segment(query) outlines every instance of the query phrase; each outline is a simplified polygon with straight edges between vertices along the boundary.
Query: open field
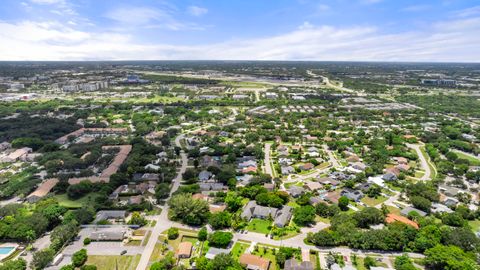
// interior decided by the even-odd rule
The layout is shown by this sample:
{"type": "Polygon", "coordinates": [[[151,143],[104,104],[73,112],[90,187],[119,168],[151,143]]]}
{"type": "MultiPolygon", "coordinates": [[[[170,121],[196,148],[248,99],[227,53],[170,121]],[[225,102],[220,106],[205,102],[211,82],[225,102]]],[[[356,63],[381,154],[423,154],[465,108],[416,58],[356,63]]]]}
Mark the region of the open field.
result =
{"type": "Polygon", "coordinates": [[[96,265],[98,270],[111,270],[115,269],[122,270],[135,270],[138,263],[140,259],[140,255],[130,256],[125,255],[121,256],[109,256],[89,255],[86,264],[96,265]]]}

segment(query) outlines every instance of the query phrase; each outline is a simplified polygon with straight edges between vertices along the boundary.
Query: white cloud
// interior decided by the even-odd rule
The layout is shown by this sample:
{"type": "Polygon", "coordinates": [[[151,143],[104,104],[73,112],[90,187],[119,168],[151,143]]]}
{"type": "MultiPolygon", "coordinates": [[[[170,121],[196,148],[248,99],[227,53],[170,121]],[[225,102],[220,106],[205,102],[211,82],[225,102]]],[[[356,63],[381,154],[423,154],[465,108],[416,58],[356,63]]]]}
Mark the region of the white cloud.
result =
{"type": "Polygon", "coordinates": [[[89,32],[76,30],[74,25],[61,24],[53,22],[34,22],[28,21],[17,23],[0,22],[0,60],[109,60],[142,59],[148,60],[161,59],[207,59],[218,60],[222,59],[237,60],[329,60],[360,61],[443,61],[480,62],[480,17],[439,22],[422,30],[389,34],[383,34],[380,28],[366,26],[348,27],[316,26],[306,22],[295,30],[279,35],[253,39],[242,40],[238,39],[215,43],[185,46],[180,45],[139,43],[134,35],[111,32],[89,32]]]}
{"type": "Polygon", "coordinates": [[[106,13],[104,16],[112,20],[123,23],[133,25],[141,25],[146,24],[159,19],[169,17],[169,16],[166,12],[154,8],[142,7],[118,7],[106,13]]]}
{"type": "Polygon", "coordinates": [[[191,15],[196,16],[201,16],[207,13],[208,13],[208,9],[206,8],[201,7],[197,6],[190,6],[187,8],[187,12],[191,15]]]}
{"type": "Polygon", "coordinates": [[[61,4],[65,4],[65,0],[30,0],[31,3],[45,5],[61,4]]]}
{"type": "Polygon", "coordinates": [[[454,12],[455,16],[463,18],[474,16],[476,16],[480,15],[480,6],[475,6],[473,7],[472,7],[454,12]]]}
{"type": "Polygon", "coordinates": [[[376,4],[381,2],[384,0],[360,0],[361,3],[364,4],[370,5],[371,4],[376,4]]]}
{"type": "Polygon", "coordinates": [[[427,10],[431,8],[431,6],[429,5],[425,5],[419,4],[421,5],[416,5],[408,6],[402,9],[402,11],[411,12],[418,12],[427,10]]]}
{"type": "Polygon", "coordinates": [[[118,7],[107,12],[104,16],[119,23],[121,28],[128,30],[135,28],[141,27],[149,29],[165,29],[174,31],[183,30],[204,30],[204,27],[201,26],[194,23],[184,22],[175,18],[176,11],[170,7],[166,7],[163,9],[148,7],[142,7],[124,6],[122,7],[118,7]]]}

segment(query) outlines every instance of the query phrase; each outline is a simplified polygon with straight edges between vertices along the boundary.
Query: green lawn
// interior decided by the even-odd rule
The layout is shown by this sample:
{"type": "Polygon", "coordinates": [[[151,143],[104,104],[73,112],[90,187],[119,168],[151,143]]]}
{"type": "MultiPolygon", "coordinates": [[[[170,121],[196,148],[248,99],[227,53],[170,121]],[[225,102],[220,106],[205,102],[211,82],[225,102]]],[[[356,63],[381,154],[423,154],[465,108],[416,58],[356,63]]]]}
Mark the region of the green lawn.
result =
{"type": "Polygon", "coordinates": [[[387,204],[387,209],[388,209],[390,213],[400,215],[400,211],[401,211],[399,208],[388,205],[387,204]]]}
{"type": "Polygon", "coordinates": [[[469,161],[472,166],[480,166],[480,159],[473,157],[464,153],[463,152],[454,150],[453,152],[461,159],[465,159],[469,161]]]}
{"type": "Polygon", "coordinates": [[[378,196],[377,198],[371,198],[367,196],[363,198],[360,200],[368,206],[374,207],[375,206],[382,203],[387,200],[387,198],[382,196],[378,196]]]}
{"type": "Polygon", "coordinates": [[[237,259],[247,250],[250,245],[250,243],[242,242],[239,241],[235,243],[231,251],[231,254],[234,259],[237,259]]]}
{"type": "Polygon", "coordinates": [[[247,230],[250,231],[264,234],[268,234],[270,232],[270,228],[269,227],[271,226],[272,222],[268,220],[256,219],[252,219],[249,223],[247,227],[247,230]]]}
{"type": "Polygon", "coordinates": [[[276,247],[268,247],[263,245],[259,245],[259,247],[257,251],[252,252],[252,254],[265,258],[271,261],[270,267],[269,270],[273,270],[280,269],[277,264],[276,261],[275,256],[272,250],[272,249],[276,247]]]}
{"type": "Polygon", "coordinates": [[[476,232],[480,230],[480,220],[477,219],[477,220],[470,221],[468,222],[474,232],[476,232]]]}
{"type": "Polygon", "coordinates": [[[74,209],[75,208],[80,208],[85,205],[88,205],[90,201],[91,202],[95,200],[95,199],[98,195],[95,193],[91,193],[86,195],[79,199],[75,200],[70,199],[67,194],[65,194],[55,195],[54,198],[56,198],[61,206],[68,208],[74,209]]]}
{"type": "Polygon", "coordinates": [[[135,270],[141,256],[140,255],[130,256],[126,255],[120,256],[89,255],[86,264],[92,265],[96,266],[98,270],[110,270],[114,269],[123,270],[135,270]]]}

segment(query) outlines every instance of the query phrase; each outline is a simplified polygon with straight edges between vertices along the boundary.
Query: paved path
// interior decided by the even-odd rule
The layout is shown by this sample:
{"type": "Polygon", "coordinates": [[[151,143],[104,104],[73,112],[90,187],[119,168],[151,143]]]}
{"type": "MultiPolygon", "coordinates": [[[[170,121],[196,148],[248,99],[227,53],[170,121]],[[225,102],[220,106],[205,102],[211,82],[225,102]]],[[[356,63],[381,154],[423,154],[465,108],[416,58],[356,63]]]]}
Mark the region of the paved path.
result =
{"type": "Polygon", "coordinates": [[[264,161],[264,165],[265,173],[271,176],[273,180],[274,176],[273,171],[271,165],[271,143],[265,143],[264,150],[264,156],[265,154],[264,161]]]}
{"type": "Polygon", "coordinates": [[[322,145],[323,150],[327,153],[330,162],[334,168],[337,168],[341,167],[341,166],[330,149],[329,150],[328,146],[325,144],[322,145]]]}
{"type": "MultiPolygon", "coordinates": [[[[148,269],[149,265],[148,264],[158,238],[162,232],[170,228],[172,224],[168,219],[168,212],[169,208],[167,203],[163,208],[161,213],[159,216],[156,224],[152,231],[150,238],[143,252],[136,270],[144,270],[148,269]]],[[[182,179],[182,174],[186,171],[188,160],[186,153],[182,150],[180,154],[182,162],[180,169],[176,177],[173,181],[173,185],[169,195],[170,198],[173,193],[177,190],[181,183],[182,179]]],[[[181,147],[180,142],[184,135],[182,134],[177,136],[175,140],[175,144],[177,147],[181,147]]]]}
{"type": "Polygon", "coordinates": [[[425,171],[425,174],[419,179],[423,181],[427,180],[431,180],[431,176],[432,174],[427,158],[422,152],[420,148],[423,145],[417,144],[406,144],[407,146],[408,147],[415,150],[419,158],[422,169],[425,171]]]}

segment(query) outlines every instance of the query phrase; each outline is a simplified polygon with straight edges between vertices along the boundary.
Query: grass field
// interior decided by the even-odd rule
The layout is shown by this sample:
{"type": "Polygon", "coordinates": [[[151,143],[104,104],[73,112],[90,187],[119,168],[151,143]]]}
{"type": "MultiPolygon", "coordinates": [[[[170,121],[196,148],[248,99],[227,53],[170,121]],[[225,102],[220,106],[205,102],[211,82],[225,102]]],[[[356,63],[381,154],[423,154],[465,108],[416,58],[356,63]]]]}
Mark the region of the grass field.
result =
{"type": "Polygon", "coordinates": [[[372,207],[382,203],[387,200],[387,198],[382,196],[380,196],[376,198],[371,198],[367,196],[367,197],[362,198],[361,201],[367,205],[372,207]]]}
{"type": "Polygon", "coordinates": [[[90,201],[94,201],[97,195],[96,193],[90,193],[79,199],[75,200],[69,199],[67,195],[68,194],[64,194],[56,195],[53,197],[58,200],[59,204],[64,207],[73,209],[76,208],[80,208],[84,205],[88,205],[90,201]]]}
{"type": "Polygon", "coordinates": [[[250,245],[249,243],[241,242],[239,241],[235,243],[231,251],[231,254],[234,259],[238,259],[248,248],[250,245]]]}
{"type": "Polygon", "coordinates": [[[250,231],[264,234],[268,234],[270,231],[270,229],[269,228],[272,223],[272,222],[268,220],[256,219],[252,219],[249,224],[248,223],[247,230],[250,231]]]}
{"type": "Polygon", "coordinates": [[[97,268],[97,270],[110,270],[114,269],[123,270],[135,270],[137,265],[139,262],[141,255],[129,256],[124,255],[122,256],[109,256],[89,255],[86,264],[91,265],[95,265],[97,268]],[[118,266],[118,268],[115,267],[118,266]]]}
{"type": "Polygon", "coordinates": [[[474,232],[476,232],[480,230],[480,220],[477,219],[477,220],[470,221],[468,222],[474,232]]]}
{"type": "Polygon", "coordinates": [[[465,159],[469,161],[472,166],[480,166],[480,159],[474,157],[466,154],[460,151],[454,150],[452,151],[461,159],[465,159]]]}

